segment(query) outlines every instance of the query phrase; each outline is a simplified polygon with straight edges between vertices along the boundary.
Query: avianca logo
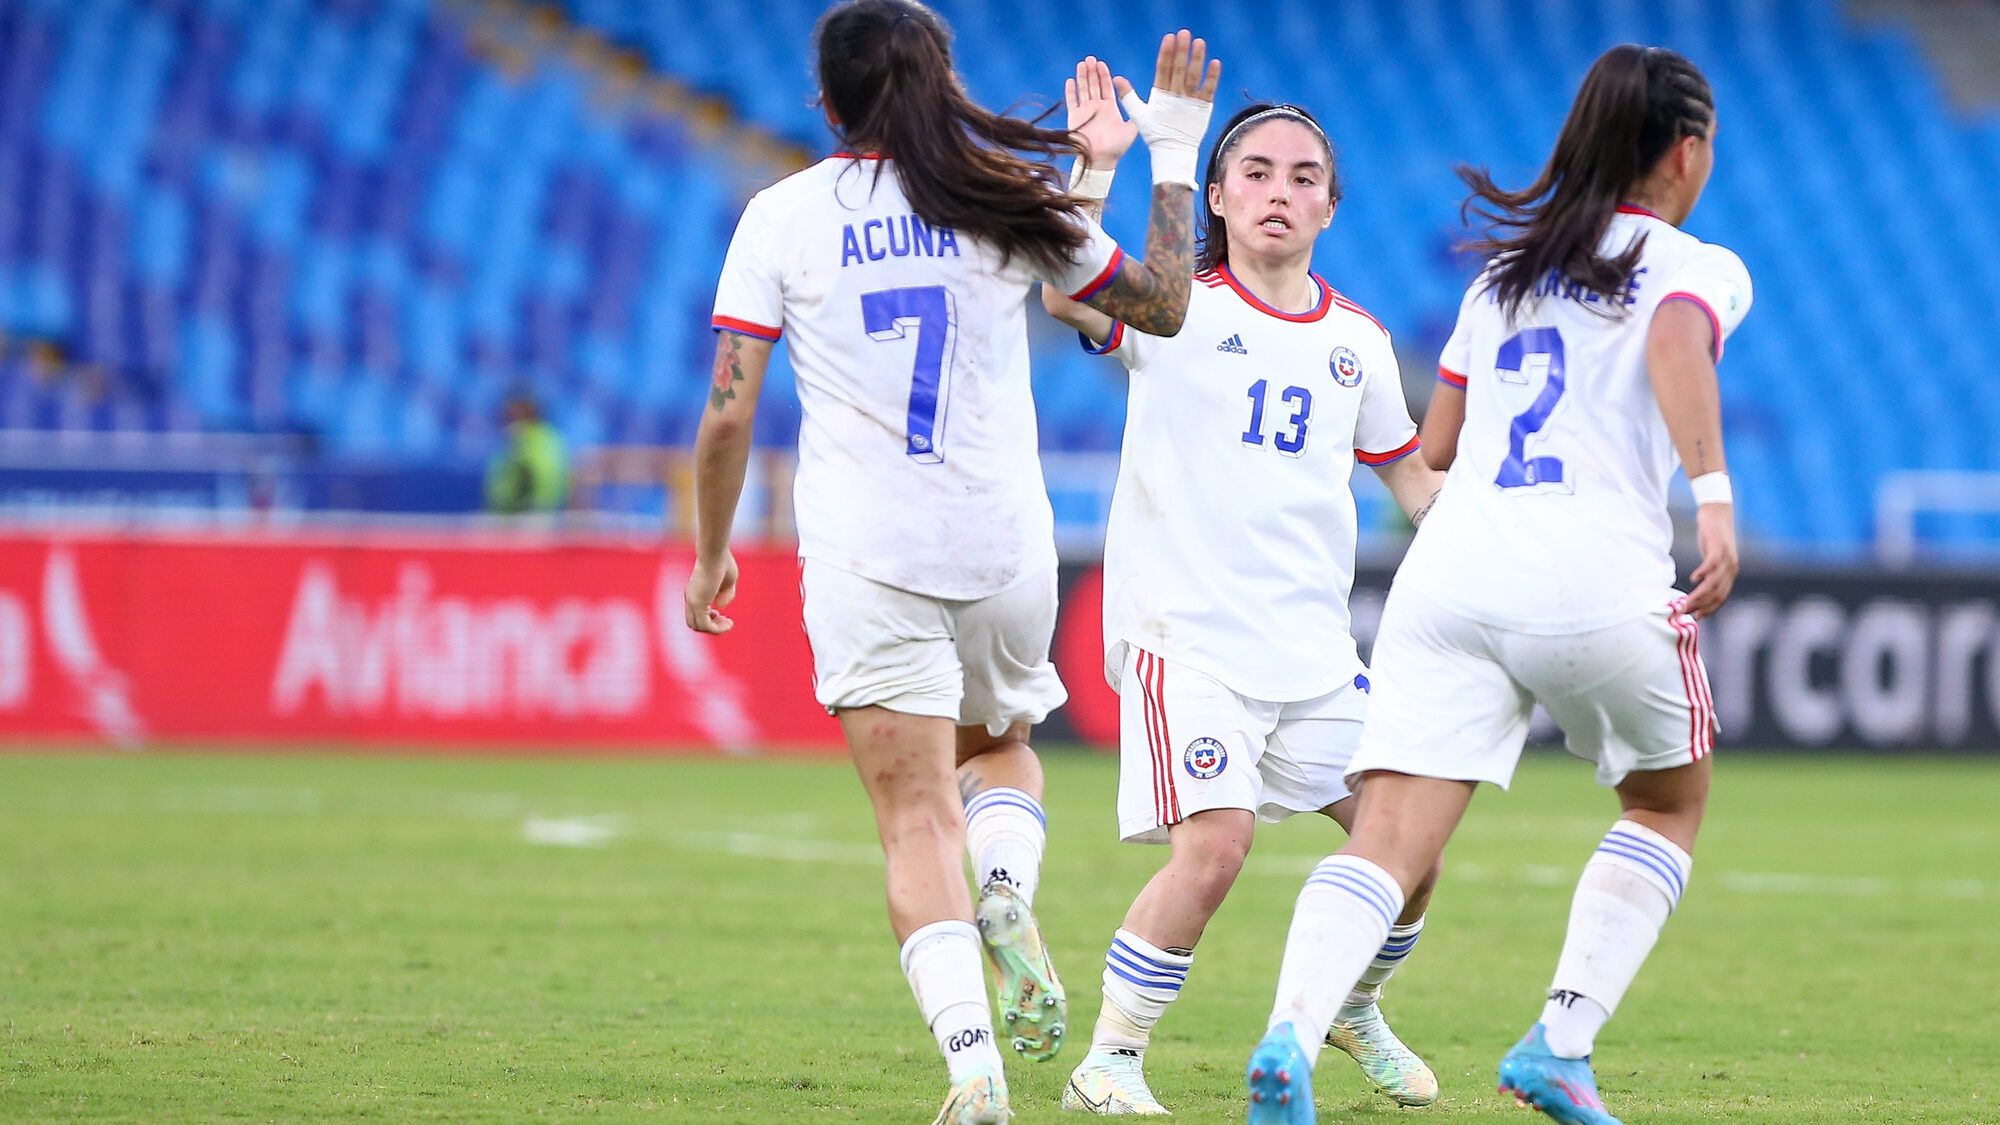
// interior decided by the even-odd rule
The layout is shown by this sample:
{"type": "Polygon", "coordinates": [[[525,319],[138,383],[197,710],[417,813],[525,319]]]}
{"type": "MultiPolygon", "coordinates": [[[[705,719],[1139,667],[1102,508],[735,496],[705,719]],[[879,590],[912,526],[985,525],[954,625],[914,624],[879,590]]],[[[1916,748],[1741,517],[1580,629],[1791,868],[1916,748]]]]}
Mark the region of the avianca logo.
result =
{"type": "Polygon", "coordinates": [[[51,663],[66,683],[65,707],[115,745],[130,747],[143,743],[147,726],[135,707],[130,679],[107,659],[93,626],[76,555],[70,547],[52,546],[44,564],[38,607],[31,607],[27,598],[13,591],[0,590],[0,713],[29,707],[34,693],[35,618],[39,609],[41,639],[51,663]]]}
{"type": "Polygon", "coordinates": [[[1243,355],[1247,355],[1248,351],[1239,334],[1233,334],[1218,344],[1216,350],[1220,352],[1243,355]]]}

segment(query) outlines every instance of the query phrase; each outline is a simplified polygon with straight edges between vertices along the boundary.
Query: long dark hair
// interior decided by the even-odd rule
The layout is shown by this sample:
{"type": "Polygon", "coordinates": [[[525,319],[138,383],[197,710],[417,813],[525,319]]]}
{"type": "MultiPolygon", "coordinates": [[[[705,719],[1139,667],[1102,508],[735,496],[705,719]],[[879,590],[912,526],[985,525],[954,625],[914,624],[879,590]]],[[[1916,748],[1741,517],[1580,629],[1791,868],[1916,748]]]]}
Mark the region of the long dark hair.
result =
{"type": "MultiPolygon", "coordinates": [[[[1533,183],[1517,193],[1499,189],[1486,170],[1460,166],[1458,172],[1472,192],[1461,211],[1491,223],[1489,234],[1466,248],[1498,260],[1486,282],[1510,315],[1549,274],[1557,273],[1606,298],[1615,298],[1635,268],[1645,247],[1643,235],[1616,257],[1604,257],[1598,250],[1611,219],[1632,188],[1648,176],[1673,144],[1688,136],[1708,136],[1715,116],[1709,83],[1691,61],[1671,50],[1625,44],[1606,51],[1587,73],[1546,167],[1533,183]]],[[[1623,302],[1610,299],[1590,306],[1613,316],[1623,312],[1623,302]]]]}
{"type": "Polygon", "coordinates": [[[1257,126],[1271,120],[1289,120],[1302,123],[1318,136],[1326,150],[1329,199],[1336,204],[1342,197],[1332,146],[1323,129],[1309,111],[1295,105],[1252,102],[1225,122],[1205,170],[1198,211],[1199,223],[1195,273],[1209,272],[1228,262],[1229,248],[1226,224],[1221,217],[1213,215],[1208,203],[1211,185],[1219,184],[1225,174],[1227,156],[1237,148],[1250,130],[1244,127],[1256,119],[1257,126]]]}
{"type": "Polygon", "coordinates": [[[836,134],[847,149],[893,157],[895,172],[914,213],[931,225],[954,228],[998,249],[1004,263],[1019,253],[1053,271],[1072,263],[1087,237],[1079,200],[1067,194],[1065,180],[1048,161],[1059,155],[1081,155],[1082,148],[1068,133],[985,110],[970,100],[952,66],[949,29],[937,15],[916,0],[848,0],[824,12],[814,30],[821,95],[837,119],[836,134]]]}

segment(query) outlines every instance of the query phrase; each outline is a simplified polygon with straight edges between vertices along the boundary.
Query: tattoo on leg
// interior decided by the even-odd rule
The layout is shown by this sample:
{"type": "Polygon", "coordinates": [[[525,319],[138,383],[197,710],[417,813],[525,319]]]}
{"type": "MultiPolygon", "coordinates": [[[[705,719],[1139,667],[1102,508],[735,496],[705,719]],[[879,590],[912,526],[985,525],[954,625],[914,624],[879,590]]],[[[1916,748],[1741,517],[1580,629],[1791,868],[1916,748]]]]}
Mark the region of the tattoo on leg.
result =
{"type": "Polygon", "coordinates": [[[983,788],[985,783],[982,777],[976,773],[967,772],[961,774],[959,778],[959,789],[962,802],[968,800],[983,788]]]}

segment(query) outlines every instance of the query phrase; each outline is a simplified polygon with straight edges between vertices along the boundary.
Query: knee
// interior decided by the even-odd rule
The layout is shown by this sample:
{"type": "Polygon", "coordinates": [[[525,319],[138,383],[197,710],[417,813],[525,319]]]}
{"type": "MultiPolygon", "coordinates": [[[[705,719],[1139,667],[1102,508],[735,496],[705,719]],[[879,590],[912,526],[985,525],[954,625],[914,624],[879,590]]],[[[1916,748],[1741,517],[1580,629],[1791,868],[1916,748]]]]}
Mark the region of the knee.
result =
{"type": "Polygon", "coordinates": [[[1247,858],[1250,842],[1247,838],[1227,837],[1213,837],[1196,841],[1192,847],[1177,850],[1172,862],[1180,876],[1201,901],[1212,904],[1219,904],[1238,877],[1247,858]]]}

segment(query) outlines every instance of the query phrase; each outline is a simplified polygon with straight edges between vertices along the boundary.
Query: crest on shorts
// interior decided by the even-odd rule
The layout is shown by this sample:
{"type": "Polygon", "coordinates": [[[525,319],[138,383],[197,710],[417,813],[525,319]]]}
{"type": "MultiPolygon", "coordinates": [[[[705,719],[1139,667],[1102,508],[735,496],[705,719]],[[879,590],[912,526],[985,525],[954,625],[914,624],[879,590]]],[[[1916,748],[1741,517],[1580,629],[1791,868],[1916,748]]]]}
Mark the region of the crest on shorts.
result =
{"type": "Polygon", "coordinates": [[[1343,387],[1355,387],[1362,379],[1362,369],[1359,359],[1353,351],[1343,345],[1332,350],[1329,362],[1330,371],[1335,381],[1343,387]]]}
{"type": "Polygon", "coordinates": [[[1211,779],[1223,772],[1227,764],[1227,754],[1224,745],[1216,739],[1205,737],[1194,740],[1187,746],[1184,756],[1184,765],[1188,773],[1198,779],[1211,779]]]}

